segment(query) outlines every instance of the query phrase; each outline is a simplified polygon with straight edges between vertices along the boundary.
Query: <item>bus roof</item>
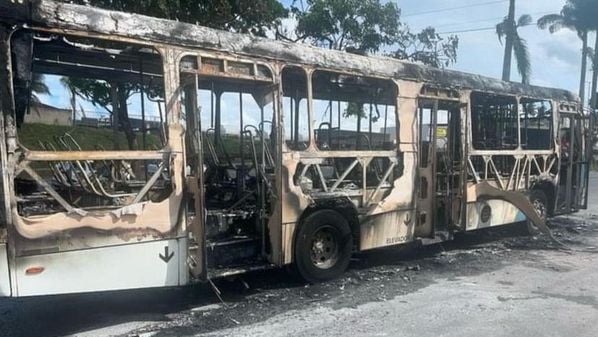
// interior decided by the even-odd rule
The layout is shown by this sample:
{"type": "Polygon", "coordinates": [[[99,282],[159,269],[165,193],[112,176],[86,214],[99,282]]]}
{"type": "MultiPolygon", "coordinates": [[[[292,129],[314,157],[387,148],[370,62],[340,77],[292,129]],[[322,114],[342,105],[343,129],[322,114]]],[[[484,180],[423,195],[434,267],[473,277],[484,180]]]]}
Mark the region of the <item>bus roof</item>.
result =
{"type": "Polygon", "coordinates": [[[315,47],[300,43],[293,43],[229,32],[181,22],[128,13],[100,9],[92,7],[42,0],[25,1],[21,4],[6,0],[0,0],[0,21],[12,24],[28,24],[32,26],[83,31],[180,46],[200,48],[309,66],[352,73],[365,76],[374,76],[419,81],[446,88],[471,89],[502,94],[509,94],[568,101],[579,101],[577,95],[569,91],[502,81],[494,78],[452,70],[442,69],[380,56],[366,56],[315,47]]]}

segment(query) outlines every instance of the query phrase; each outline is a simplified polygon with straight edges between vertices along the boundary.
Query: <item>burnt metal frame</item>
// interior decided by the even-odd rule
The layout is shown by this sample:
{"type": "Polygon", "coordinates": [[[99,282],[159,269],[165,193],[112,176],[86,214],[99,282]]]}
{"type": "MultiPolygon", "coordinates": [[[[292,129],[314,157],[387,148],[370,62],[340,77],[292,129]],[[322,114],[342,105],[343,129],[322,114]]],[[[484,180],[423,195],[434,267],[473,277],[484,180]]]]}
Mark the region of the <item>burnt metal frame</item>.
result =
{"type": "MultiPolygon", "coordinates": [[[[532,96],[549,97],[562,101],[575,101],[575,96],[560,90],[518,85],[466,74],[413,65],[390,59],[368,58],[350,54],[319,50],[260,39],[249,39],[239,35],[211,30],[207,28],[177,23],[176,30],[180,35],[170,34],[172,22],[158,19],[119,13],[113,17],[111,12],[51,1],[37,2],[32,7],[0,1],[0,19],[7,22],[30,22],[34,27],[43,26],[56,28],[35,28],[45,31],[95,37],[156,46],[163,52],[165,87],[167,98],[167,110],[173,118],[168,119],[171,129],[178,120],[181,108],[177,105],[178,79],[179,73],[177,57],[186,50],[196,48],[213,50],[216,55],[261,55],[260,58],[274,63],[276,82],[280,84],[280,69],[282,64],[299,64],[311,73],[313,68],[341,72],[351,68],[351,73],[388,79],[410,79],[415,82],[436,82],[441,86],[453,88],[481,88],[493,92],[528,93],[532,96]],[[63,14],[72,18],[77,17],[79,22],[63,18],[63,14]],[[13,17],[7,17],[1,13],[12,13],[13,17]],[[221,42],[218,46],[212,43],[216,40],[221,42]],[[189,46],[184,49],[172,45],[189,46]],[[98,20],[85,20],[92,16],[98,20]],[[288,48],[284,53],[280,47],[288,48]],[[114,20],[115,27],[110,26],[114,20]]],[[[284,162],[294,162],[293,158],[317,159],[329,157],[356,157],[354,153],[314,151],[313,126],[310,122],[310,147],[307,151],[290,153],[284,147],[280,97],[275,97],[278,104],[276,125],[277,135],[276,173],[275,190],[284,191],[289,178],[282,168],[284,162]]],[[[301,211],[310,201],[299,195],[299,204],[277,205],[272,219],[279,224],[298,220],[301,211]],[[284,215],[291,210],[289,217],[284,215]]],[[[271,260],[277,264],[288,263],[287,257],[281,257],[283,234],[281,230],[271,231],[273,250],[271,260]]],[[[475,155],[496,155],[495,151],[484,152],[474,151],[465,144],[470,144],[471,136],[467,133],[463,154],[465,159],[475,155]]],[[[14,130],[7,130],[8,151],[1,164],[11,163],[16,145],[10,135],[14,130]]],[[[370,152],[360,152],[364,157],[397,156],[397,151],[370,152]]],[[[189,178],[187,186],[202,186],[202,174],[189,178]]],[[[203,235],[201,226],[191,225],[189,229],[196,238],[203,235]]],[[[410,141],[397,138],[397,149],[411,146],[410,141]]],[[[97,160],[110,160],[122,153],[103,153],[111,156],[96,157],[97,160]]],[[[311,88],[309,88],[308,113],[311,121],[312,111],[311,88]]],[[[203,200],[201,188],[196,188],[197,202],[203,200]]],[[[185,155],[178,143],[173,154],[185,155]]],[[[176,175],[182,175],[184,165],[178,163],[176,175]]],[[[397,99],[396,119],[400,120],[401,110],[397,99]]],[[[10,187],[9,175],[4,175],[4,186],[10,187]]],[[[54,153],[56,160],[61,160],[66,153],[54,153]]],[[[29,160],[34,160],[39,153],[29,153],[29,160]]],[[[3,106],[3,112],[11,111],[10,107],[3,106]]],[[[471,124],[468,112],[467,118],[461,120],[471,124]]],[[[191,254],[190,258],[206,258],[191,254]]],[[[286,198],[280,197],[278,203],[283,203],[286,198]]],[[[7,197],[4,204],[10,210],[7,197]]],[[[186,221],[181,219],[181,224],[184,228],[186,221]]],[[[414,111],[401,111],[413,115],[414,111]]],[[[466,191],[466,179],[462,179],[466,191]]],[[[173,138],[173,132],[169,132],[169,136],[173,138]]],[[[397,133],[400,124],[397,120],[397,133]]],[[[142,157],[146,153],[137,153],[142,157]]],[[[10,218],[10,211],[5,215],[10,218]]],[[[175,128],[170,131],[180,131],[175,128]]],[[[200,213],[197,218],[203,217],[200,213]]]]}

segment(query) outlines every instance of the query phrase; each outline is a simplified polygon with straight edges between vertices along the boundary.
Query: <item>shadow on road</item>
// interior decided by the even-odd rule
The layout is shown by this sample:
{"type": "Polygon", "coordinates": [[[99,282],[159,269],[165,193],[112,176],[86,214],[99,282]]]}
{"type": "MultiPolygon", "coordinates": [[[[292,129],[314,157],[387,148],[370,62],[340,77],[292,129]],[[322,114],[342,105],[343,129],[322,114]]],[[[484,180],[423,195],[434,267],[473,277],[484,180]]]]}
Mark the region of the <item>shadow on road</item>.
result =
{"type": "Polygon", "coordinates": [[[440,277],[446,277],[446,273],[479,273],[500,268],[503,257],[491,259],[486,256],[466,253],[481,246],[490,246],[502,240],[529,240],[524,225],[515,224],[507,226],[460,235],[450,242],[428,246],[421,246],[414,244],[357,254],[346,276],[341,279],[323,284],[307,286],[282,269],[251,273],[238,279],[219,280],[217,284],[227,304],[227,309],[216,310],[208,319],[189,311],[190,308],[220,303],[210,287],[204,284],[181,288],[141,290],[0,300],[0,335],[13,337],[30,336],[63,336],[131,322],[151,322],[162,331],[159,335],[177,335],[192,332],[205,332],[263,320],[276,314],[299,308],[315,301],[328,302],[333,306],[355,306],[368,301],[384,300],[374,296],[372,282],[383,282],[375,275],[382,274],[387,275],[386,296],[392,297],[427,286],[440,277]],[[466,257],[454,263],[447,257],[444,262],[439,258],[452,251],[463,251],[466,257]],[[417,275],[408,272],[424,268],[428,273],[417,275]]]}

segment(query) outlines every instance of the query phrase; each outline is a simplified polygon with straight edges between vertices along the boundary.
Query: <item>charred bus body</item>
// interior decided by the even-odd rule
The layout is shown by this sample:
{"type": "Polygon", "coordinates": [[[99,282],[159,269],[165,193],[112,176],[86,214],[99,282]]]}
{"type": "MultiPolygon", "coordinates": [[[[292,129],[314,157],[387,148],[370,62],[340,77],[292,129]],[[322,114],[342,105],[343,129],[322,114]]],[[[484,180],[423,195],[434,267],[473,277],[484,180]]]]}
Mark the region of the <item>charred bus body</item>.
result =
{"type": "Polygon", "coordinates": [[[449,240],[453,233],[578,211],[587,205],[591,119],[582,113],[576,96],[562,90],[528,86],[378,57],[367,57],[219,31],[189,24],[48,1],[36,1],[20,4],[0,0],[0,153],[3,176],[0,233],[0,296],[20,296],[182,285],[256,269],[294,264],[305,279],[315,282],[336,277],[346,269],[352,252],[422,240],[449,240]],[[44,87],[62,97],[63,107],[52,106],[44,87]],[[89,106],[106,111],[106,115],[90,117],[89,106]]]}

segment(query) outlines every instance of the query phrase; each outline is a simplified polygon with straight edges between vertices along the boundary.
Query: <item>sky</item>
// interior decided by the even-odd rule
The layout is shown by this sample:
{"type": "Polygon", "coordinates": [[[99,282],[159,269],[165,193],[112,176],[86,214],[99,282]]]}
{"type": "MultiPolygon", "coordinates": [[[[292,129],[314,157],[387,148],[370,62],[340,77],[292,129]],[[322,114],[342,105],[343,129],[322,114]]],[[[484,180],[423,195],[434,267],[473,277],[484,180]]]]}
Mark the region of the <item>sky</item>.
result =
{"type": "MultiPolygon", "coordinates": [[[[457,63],[448,68],[500,78],[502,73],[502,63],[504,47],[498,40],[494,27],[508,12],[508,1],[474,0],[397,0],[402,12],[403,21],[416,31],[430,25],[437,28],[438,32],[455,32],[460,38],[457,63]],[[454,10],[441,10],[462,7],[454,10]],[[467,30],[475,30],[468,32],[462,32],[467,30]],[[439,11],[426,14],[435,10],[439,11]]],[[[579,91],[579,84],[581,57],[581,41],[575,32],[565,29],[553,34],[539,29],[534,25],[519,28],[519,34],[527,41],[531,57],[532,71],[531,84],[562,88],[577,92],[579,91]]],[[[516,4],[516,18],[525,13],[531,15],[534,21],[546,14],[558,13],[564,4],[565,0],[518,0],[516,4]]],[[[521,80],[513,63],[511,80],[521,80]]]]}
{"type": "MultiPolygon", "coordinates": [[[[509,0],[390,0],[396,2],[402,13],[401,21],[409,26],[412,31],[419,31],[428,26],[435,27],[439,33],[454,33],[459,36],[458,61],[447,68],[499,78],[502,74],[502,63],[504,47],[499,41],[494,28],[508,13],[509,0]]],[[[543,86],[556,87],[578,92],[579,84],[581,53],[581,41],[574,32],[564,29],[554,34],[539,29],[534,25],[520,28],[519,33],[527,41],[532,61],[532,71],[531,84],[543,86]]],[[[530,14],[534,21],[546,14],[559,13],[566,0],[516,0],[516,17],[525,14],[530,14]]],[[[516,64],[513,64],[511,80],[520,81],[516,69],[516,64]]],[[[282,0],[284,6],[289,6],[292,0],[282,0]]],[[[285,25],[292,26],[288,19],[285,25]]]]}
{"type": "MultiPolygon", "coordinates": [[[[498,78],[501,76],[504,47],[497,38],[494,27],[508,12],[508,0],[387,0],[396,1],[402,12],[401,21],[409,26],[412,31],[416,32],[428,26],[435,27],[443,36],[454,34],[459,36],[458,61],[447,68],[498,78]]],[[[531,84],[566,89],[578,93],[579,84],[581,51],[581,42],[576,33],[565,29],[554,34],[538,29],[535,25],[519,28],[519,35],[527,40],[532,62],[531,84]]],[[[525,14],[530,14],[534,21],[545,14],[558,13],[566,0],[517,0],[516,9],[516,17],[525,14]]],[[[46,103],[65,108],[70,106],[69,97],[60,84],[58,76],[46,76],[53,95],[40,97],[46,103]]],[[[247,115],[246,122],[255,122],[260,111],[250,95],[243,95],[243,101],[247,115]]],[[[90,103],[79,100],[78,104],[91,116],[95,111],[103,115],[107,114],[101,108],[95,107],[90,103]]],[[[228,106],[237,111],[239,95],[223,98],[223,111],[228,106]]],[[[156,118],[158,114],[157,104],[146,101],[148,118],[156,118]]],[[[227,119],[223,118],[224,128],[231,131],[238,128],[236,118],[227,119]]],[[[520,81],[515,62],[512,67],[512,80],[520,81]]],[[[132,110],[138,110],[140,97],[132,97],[132,110]]],[[[285,19],[282,25],[291,29],[294,25],[294,19],[285,19]]],[[[289,6],[293,0],[282,0],[283,5],[289,6]]],[[[210,108],[207,103],[204,111],[210,108]]],[[[588,73],[587,81],[592,79],[588,73]]],[[[593,43],[593,35],[589,40],[593,43]]]]}

